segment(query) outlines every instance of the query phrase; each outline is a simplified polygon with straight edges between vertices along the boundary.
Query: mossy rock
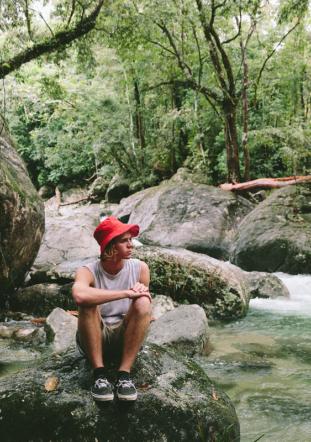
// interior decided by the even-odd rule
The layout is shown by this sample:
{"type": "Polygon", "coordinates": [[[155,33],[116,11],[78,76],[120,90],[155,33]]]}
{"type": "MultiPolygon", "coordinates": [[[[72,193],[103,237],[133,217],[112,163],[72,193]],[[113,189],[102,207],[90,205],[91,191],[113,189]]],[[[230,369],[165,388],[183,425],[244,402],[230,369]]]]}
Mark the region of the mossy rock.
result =
{"type": "Polygon", "coordinates": [[[243,272],[236,267],[216,260],[205,255],[196,253],[181,249],[171,249],[145,246],[137,249],[135,255],[149,264],[151,275],[151,291],[158,294],[169,295],[177,302],[182,303],[198,304],[204,308],[209,319],[232,320],[243,316],[247,313],[250,294],[243,272]]]}
{"type": "Polygon", "coordinates": [[[166,351],[156,346],[152,345],[139,354],[133,374],[139,393],[137,402],[133,404],[116,403],[98,406],[92,401],[89,389],[91,384],[90,371],[74,350],[70,351],[63,357],[52,356],[34,368],[30,368],[12,376],[2,377],[0,381],[0,405],[1,411],[0,430],[4,442],[27,441],[84,441],[115,442],[123,440],[130,441],[142,440],[146,442],[157,441],[205,441],[226,442],[239,441],[239,424],[234,407],[227,396],[213,384],[199,366],[183,356],[166,351]],[[47,380],[53,378],[54,388],[50,391],[45,387],[47,380]]]}
{"type": "Polygon", "coordinates": [[[72,297],[71,291],[72,287],[71,283],[63,285],[46,283],[38,284],[20,289],[11,296],[9,302],[10,309],[14,311],[22,311],[25,313],[32,314],[38,316],[46,316],[55,308],[60,306],[66,310],[76,310],[77,307],[72,297]]]}
{"type": "Polygon", "coordinates": [[[18,155],[10,138],[5,128],[2,126],[0,140],[0,251],[0,285],[1,289],[0,298],[0,303],[3,299],[4,293],[9,293],[23,282],[26,273],[31,266],[38,252],[44,231],[44,210],[43,203],[40,198],[30,179],[25,166],[21,159],[18,155]]]}

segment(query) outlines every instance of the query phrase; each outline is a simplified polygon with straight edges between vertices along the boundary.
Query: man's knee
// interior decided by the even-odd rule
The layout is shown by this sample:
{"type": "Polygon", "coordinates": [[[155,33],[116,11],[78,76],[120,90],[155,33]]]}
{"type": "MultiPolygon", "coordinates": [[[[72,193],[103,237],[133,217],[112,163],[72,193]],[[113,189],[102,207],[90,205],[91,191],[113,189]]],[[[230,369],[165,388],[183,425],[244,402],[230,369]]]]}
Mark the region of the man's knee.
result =
{"type": "Polygon", "coordinates": [[[143,296],[133,301],[133,309],[135,314],[139,316],[150,317],[151,315],[151,303],[148,297],[143,296]]]}

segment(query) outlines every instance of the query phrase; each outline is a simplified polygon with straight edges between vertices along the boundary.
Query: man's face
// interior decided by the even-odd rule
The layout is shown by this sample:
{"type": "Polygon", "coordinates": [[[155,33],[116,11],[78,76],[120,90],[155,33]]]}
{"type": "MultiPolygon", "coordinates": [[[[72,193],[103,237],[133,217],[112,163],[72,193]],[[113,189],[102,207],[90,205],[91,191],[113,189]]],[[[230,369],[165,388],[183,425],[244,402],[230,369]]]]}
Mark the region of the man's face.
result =
{"type": "Polygon", "coordinates": [[[116,241],[114,245],[117,255],[120,259],[128,259],[131,257],[133,245],[132,242],[132,235],[128,232],[121,235],[119,236],[116,241]]]}

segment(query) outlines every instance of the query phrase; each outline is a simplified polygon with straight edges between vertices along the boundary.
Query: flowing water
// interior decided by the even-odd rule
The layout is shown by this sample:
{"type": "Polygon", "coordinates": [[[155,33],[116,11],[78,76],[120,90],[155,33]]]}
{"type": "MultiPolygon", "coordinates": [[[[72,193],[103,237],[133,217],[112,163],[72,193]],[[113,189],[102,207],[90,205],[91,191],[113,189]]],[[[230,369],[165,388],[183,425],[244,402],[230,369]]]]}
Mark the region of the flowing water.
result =
{"type": "Polygon", "coordinates": [[[208,357],[201,357],[197,360],[205,369],[209,377],[224,389],[235,405],[241,426],[241,442],[263,441],[278,442],[311,442],[311,275],[295,275],[277,274],[290,290],[290,299],[255,299],[251,301],[249,313],[244,319],[225,325],[211,327],[211,351],[208,357]]]}

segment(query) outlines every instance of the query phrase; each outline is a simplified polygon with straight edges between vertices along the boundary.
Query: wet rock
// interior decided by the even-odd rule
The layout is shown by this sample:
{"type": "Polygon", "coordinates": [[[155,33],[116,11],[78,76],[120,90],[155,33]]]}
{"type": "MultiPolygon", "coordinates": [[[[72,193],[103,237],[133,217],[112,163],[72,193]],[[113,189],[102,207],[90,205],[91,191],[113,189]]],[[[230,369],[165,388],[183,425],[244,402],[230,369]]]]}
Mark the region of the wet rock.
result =
{"type": "Polygon", "coordinates": [[[76,305],[72,298],[71,291],[72,283],[61,285],[53,283],[43,283],[41,284],[37,284],[19,289],[10,299],[10,308],[14,310],[19,310],[36,315],[46,316],[56,307],[60,306],[64,309],[68,310],[72,310],[76,309],[76,305]]]}
{"type": "Polygon", "coordinates": [[[11,338],[16,330],[15,328],[7,326],[8,325],[0,325],[0,338],[11,338]]]}
{"type": "Polygon", "coordinates": [[[147,342],[167,347],[172,347],[184,353],[191,355],[202,352],[208,340],[208,325],[206,315],[203,309],[197,305],[184,305],[178,307],[171,311],[165,313],[158,319],[151,323],[150,329],[147,338],[147,342]]]}
{"type": "Polygon", "coordinates": [[[208,185],[194,183],[189,179],[176,181],[176,176],[170,180],[162,183],[158,186],[141,191],[121,201],[119,208],[114,213],[115,217],[128,217],[130,223],[140,224],[141,230],[141,238],[145,243],[158,245],[166,247],[182,247],[197,252],[204,253],[217,258],[228,258],[232,241],[236,231],[237,225],[245,215],[251,211],[254,206],[247,199],[208,185]]]}
{"type": "Polygon", "coordinates": [[[311,273],[311,183],[284,187],[275,191],[242,220],[239,226],[236,238],[234,252],[232,256],[234,263],[248,271],[255,270],[273,272],[280,271],[294,274],[301,273],[311,273]]]}
{"type": "Polygon", "coordinates": [[[22,284],[26,273],[31,266],[37,254],[44,231],[44,217],[43,204],[29,177],[25,165],[17,153],[2,121],[0,121],[1,132],[0,139],[0,245],[1,252],[0,255],[0,285],[1,289],[0,298],[1,303],[5,294],[9,294],[15,288],[22,284]]]}
{"type": "Polygon", "coordinates": [[[113,403],[103,409],[96,406],[91,398],[89,390],[91,383],[90,370],[85,368],[85,362],[72,350],[61,356],[52,356],[37,366],[20,372],[11,378],[7,376],[0,378],[0,406],[1,410],[0,433],[6,435],[6,441],[16,441],[45,440],[94,442],[94,440],[116,442],[121,440],[132,441],[140,440],[147,441],[209,441],[218,440],[224,442],[239,440],[239,423],[233,406],[228,397],[210,381],[203,370],[192,361],[177,353],[168,352],[156,346],[150,345],[148,349],[139,355],[133,370],[133,377],[138,389],[139,395],[136,404],[125,404],[113,403]],[[54,391],[48,391],[43,387],[52,376],[59,380],[58,388],[54,391]]]}
{"type": "Polygon", "coordinates": [[[249,287],[251,298],[269,298],[273,299],[279,297],[289,297],[290,295],[288,290],[281,280],[275,275],[264,272],[244,272],[249,287]]]}
{"type": "Polygon", "coordinates": [[[176,308],[178,304],[174,302],[172,298],[168,296],[162,295],[158,295],[153,298],[152,303],[152,318],[157,319],[163,315],[163,314],[176,308]]]}
{"type": "Polygon", "coordinates": [[[77,328],[77,318],[67,313],[60,308],[55,308],[46,319],[46,329],[49,340],[52,341],[52,348],[55,353],[61,353],[68,350],[69,347],[77,345],[75,339],[77,328]]]}
{"type": "Polygon", "coordinates": [[[0,324],[0,338],[11,339],[15,341],[21,342],[30,343],[35,346],[45,343],[46,339],[46,335],[42,327],[38,327],[33,325],[28,321],[11,321],[4,324],[0,324]]]}
{"type": "Polygon", "coordinates": [[[46,335],[43,329],[42,328],[34,327],[30,327],[26,328],[20,328],[14,333],[13,338],[17,341],[26,342],[30,342],[35,346],[45,343],[46,339],[46,335]]]}

